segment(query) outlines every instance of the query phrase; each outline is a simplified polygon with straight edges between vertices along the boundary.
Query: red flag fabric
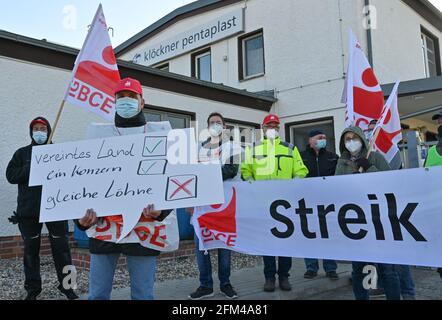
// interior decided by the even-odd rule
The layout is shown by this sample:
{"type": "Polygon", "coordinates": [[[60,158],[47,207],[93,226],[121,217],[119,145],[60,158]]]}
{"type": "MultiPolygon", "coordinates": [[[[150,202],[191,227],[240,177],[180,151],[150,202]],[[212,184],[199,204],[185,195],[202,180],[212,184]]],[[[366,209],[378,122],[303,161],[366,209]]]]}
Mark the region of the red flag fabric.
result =
{"type": "Polygon", "coordinates": [[[72,75],[72,79],[65,97],[66,102],[85,109],[98,115],[108,121],[113,121],[115,113],[115,100],[114,95],[115,89],[120,80],[118,68],[108,32],[106,22],[101,4],[100,3],[83,46],[77,58],[72,75]]]}

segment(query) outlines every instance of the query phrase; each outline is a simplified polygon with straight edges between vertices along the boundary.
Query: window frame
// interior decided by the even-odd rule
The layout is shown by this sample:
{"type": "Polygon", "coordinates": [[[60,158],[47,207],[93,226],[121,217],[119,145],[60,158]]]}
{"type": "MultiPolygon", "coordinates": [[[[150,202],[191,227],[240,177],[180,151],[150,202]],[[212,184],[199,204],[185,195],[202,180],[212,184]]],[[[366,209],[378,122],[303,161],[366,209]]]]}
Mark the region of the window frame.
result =
{"type": "Polygon", "coordinates": [[[263,30],[262,28],[244,35],[238,37],[238,77],[240,82],[249,80],[265,76],[266,72],[265,49],[264,28],[263,30]],[[245,51],[246,47],[245,42],[252,39],[259,37],[260,36],[262,37],[263,49],[263,72],[257,74],[246,76],[247,71],[246,69],[247,65],[247,55],[245,51]]]}
{"type": "Polygon", "coordinates": [[[433,43],[434,47],[434,51],[433,53],[435,57],[436,76],[442,76],[441,63],[441,57],[440,52],[439,39],[433,34],[429,31],[423,27],[421,27],[421,40],[423,59],[424,71],[426,78],[432,77],[430,73],[428,57],[429,49],[427,43],[427,39],[430,39],[433,43]]]}
{"type": "MultiPolygon", "coordinates": [[[[336,147],[336,140],[341,137],[336,137],[334,117],[324,117],[322,118],[318,118],[305,120],[301,121],[291,122],[285,124],[285,136],[287,141],[295,145],[294,137],[292,134],[292,128],[298,126],[311,126],[325,124],[331,124],[333,139],[335,142],[335,144],[327,146],[327,150],[332,152],[337,153],[336,147]]],[[[300,147],[302,148],[298,148],[300,152],[304,150],[305,146],[300,147]]]]}
{"type": "Polygon", "coordinates": [[[168,115],[178,117],[182,117],[185,121],[185,128],[191,128],[192,121],[193,122],[196,118],[196,114],[191,112],[187,112],[179,110],[168,108],[151,105],[146,104],[143,110],[143,113],[149,113],[153,114],[160,115],[160,121],[168,121],[167,118],[168,115]]]}
{"type": "Polygon", "coordinates": [[[209,47],[198,51],[191,54],[191,75],[192,77],[203,81],[207,81],[212,82],[213,77],[213,73],[212,56],[211,47],[209,47]],[[198,71],[199,65],[196,60],[208,55],[210,55],[210,80],[203,80],[198,77],[199,69],[198,71]]]}

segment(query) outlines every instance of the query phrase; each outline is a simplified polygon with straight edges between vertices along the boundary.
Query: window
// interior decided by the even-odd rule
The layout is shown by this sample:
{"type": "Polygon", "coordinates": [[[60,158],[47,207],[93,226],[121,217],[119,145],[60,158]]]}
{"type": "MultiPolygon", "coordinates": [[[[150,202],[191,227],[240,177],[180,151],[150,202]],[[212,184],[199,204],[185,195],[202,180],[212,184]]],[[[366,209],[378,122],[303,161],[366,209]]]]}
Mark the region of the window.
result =
{"type": "Polygon", "coordinates": [[[182,129],[190,127],[191,116],[189,115],[153,109],[146,107],[144,110],[144,114],[147,121],[150,122],[169,121],[173,129],[182,129]]]}
{"type": "Polygon", "coordinates": [[[210,48],[193,54],[192,53],[191,59],[192,57],[192,76],[204,81],[212,81],[211,55],[211,53],[210,48]]]}
{"type": "Polygon", "coordinates": [[[441,73],[439,43],[438,39],[430,33],[424,29],[422,29],[421,37],[423,61],[425,74],[427,78],[436,76],[441,75],[441,73]]]}
{"type": "Polygon", "coordinates": [[[164,63],[166,64],[162,64],[154,67],[160,70],[167,71],[169,71],[169,63],[164,63]]]}
{"type": "Polygon", "coordinates": [[[241,122],[238,122],[234,120],[226,119],[226,123],[227,133],[233,141],[239,141],[243,147],[250,146],[254,143],[259,142],[261,138],[260,126],[257,124],[241,122]]]}
{"type": "Polygon", "coordinates": [[[327,150],[335,153],[335,140],[334,125],[333,118],[326,118],[324,119],[320,119],[307,121],[303,122],[291,123],[286,124],[286,135],[290,135],[286,138],[298,148],[300,152],[306,149],[306,147],[308,144],[309,136],[309,132],[314,129],[318,129],[323,130],[327,137],[327,150]]]}
{"type": "Polygon", "coordinates": [[[239,76],[240,80],[245,80],[249,78],[260,76],[265,74],[264,44],[264,39],[262,29],[251,34],[246,35],[239,38],[239,42],[238,46],[239,50],[238,54],[239,58],[239,76]]]}

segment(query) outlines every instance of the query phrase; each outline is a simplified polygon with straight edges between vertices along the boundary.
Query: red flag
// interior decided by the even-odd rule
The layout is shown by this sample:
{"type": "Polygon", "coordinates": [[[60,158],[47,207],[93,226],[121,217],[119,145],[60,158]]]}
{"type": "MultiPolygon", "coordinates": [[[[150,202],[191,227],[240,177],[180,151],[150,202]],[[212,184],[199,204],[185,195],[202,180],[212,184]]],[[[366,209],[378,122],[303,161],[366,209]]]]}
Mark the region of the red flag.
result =
{"type": "Polygon", "coordinates": [[[83,46],[76,60],[71,82],[65,97],[66,102],[81,107],[98,115],[109,121],[114,121],[115,105],[114,91],[120,79],[118,68],[108,32],[106,22],[101,5],[100,3],[83,46]]]}
{"type": "Polygon", "coordinates": [[[382,115],[375,129],[374,130],[375,134],[372,141],[373,149],[382,154],[389,163],[390,163],[399,151],[397,144],[402,140],[402,132],[400,120],[400,116],[398,110],[398,94],[399,80],[395,85],[391,94],[382,112],[382,115]],[[380,132],[376,134],[377,130],[380,132]]]}
{"type": "Polygon", "coordinates": [[[360,127],[364,130],[367,129],[369,122],[374,119],[379,119],[384,105],[384,99],[382,90],[376,77],[359,43],[350,29],[349,46],[349,63],[342,100],[347,106],[346,117],[346,126],[356,125],[360,127]]]}

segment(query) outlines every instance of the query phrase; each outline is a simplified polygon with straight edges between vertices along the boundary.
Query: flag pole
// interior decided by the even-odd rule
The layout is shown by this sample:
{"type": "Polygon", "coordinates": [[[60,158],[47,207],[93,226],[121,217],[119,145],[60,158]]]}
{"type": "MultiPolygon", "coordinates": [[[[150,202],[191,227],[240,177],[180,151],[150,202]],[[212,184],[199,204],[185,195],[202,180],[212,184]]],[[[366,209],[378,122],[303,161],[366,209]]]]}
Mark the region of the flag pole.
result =
{"type": "Polygon", "coordinates": [[[63,99],[61,103],[55,120],[54,125],[51,131],[51,133],[47,142],[47,144],[51,144],[52,140],[53,137],[56,129],[58,125],[59,120],[65,104],[65,99],[63,99]]]}

